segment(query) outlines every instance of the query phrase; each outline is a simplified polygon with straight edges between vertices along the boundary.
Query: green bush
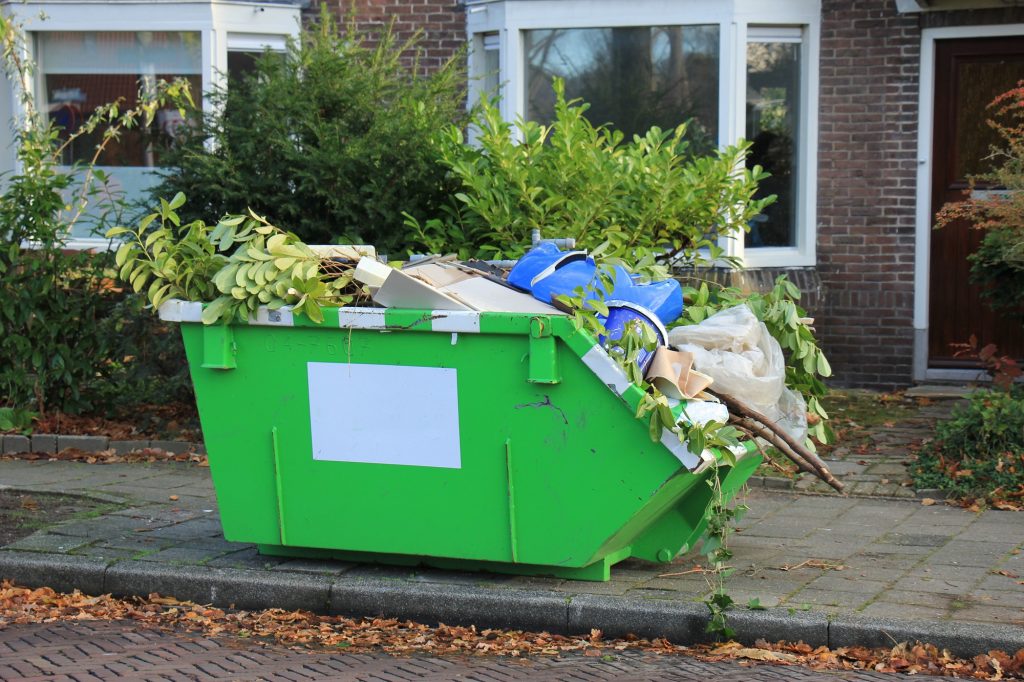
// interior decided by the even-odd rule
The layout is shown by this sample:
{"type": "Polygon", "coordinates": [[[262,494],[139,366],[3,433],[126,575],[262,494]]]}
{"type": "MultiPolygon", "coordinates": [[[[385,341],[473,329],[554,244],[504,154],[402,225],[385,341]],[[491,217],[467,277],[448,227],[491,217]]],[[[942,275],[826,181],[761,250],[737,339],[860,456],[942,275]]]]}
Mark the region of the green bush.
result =
{"type": "Polygon", "coordinates": [[[607,257],[636,261],[649,254],[661,263],[693,264],[722,257],[718,237],[739,235],[774,197],[753,201],[758,182],[764,175],[760,168],[744,169],[745,145],[732,146],[706,156],[692,156],[685,124],[667,132],[655,127],[627,142],[619,131],[591,124],[585,116],[588,104],[564,99],[564,83],[555,79],[556,119],[550,126],[520,119],[514,125],[504,121],[494,103],[484,103],[474,121],[477,145],[465,145],[461,129],[449,125],[439,141],[439,156],[461,185],[442,215],[424,222],[414,215],[407,220],[418,246],[431,252],[457,252],[464,257],[516,258],[531,244],[531,231],[538,227],[545,238],[575,237],[577,244],[607,257]]]}
{"type": "Polygon", "coordinates": [[[1024,387],[1018,386],[1011,391],[981,390],[972,394],[966,406],[955,409],[951,418],[937,426],[935,438],[922,449],[910,471],[918,488],[940,488],[956,498],[986,500],[995,504],[1007,503],[1019,505],[1024,503],[1024,387]]]}
{"type": "MultiPolygon", "coordinates": [[[[110,380],[118,364],[124,367],[137,363],[138,352],[126,347],[131,337],[118,330],[105,331],[123,294],[112,287],[106,268],[112,263],[112,255],[65,251],[65,242],[76,222],[87,214],[101,225],[118,214],[122,202],[97,197],[109,196],[108,178],[89,163],[78,164],[68,172],[60,163],[63,151],[79,137],[99,133],[98,152],[123,131],[138,126],[151,126],[158,109],[188,96],[185,83],[159,83],[155,97],[140,97],[138,106],[127,108],[120,101],[101,107],[75,132],[65,137],[36,110],[29,86],[35,65],[21,60],[24,48],[22,27],[0,16],[3,66],[23,105],[26,116],[15,129],[18,172],[5,178],[0,200],[0,332],[0,406],[44,412],[54,410],[77,412],[100,406],[96,389],[110,380]]],[[[107,396],[121,396],[117,386],[108,387],[107,396]]]]}
{"type": "Polygon", "coordinates": [[[360,34],[351,24],[342,30],[324,9],[317,24],[304,31],[284,56],[268,53],[258,60],[254,72],[229,84],[227,91],[214,94],[215,107],[196,124],[194,131],[161,158],[168,170],[164,181],[153,190],[153,201],[182,192],[190,201],[181,218],[186,222],[245,212],[248,207],[309,243],[371,243],[386,251],[406,245],[402,211],[421,218],[435,213],[448,194],[445,169],[437,160],[431,138],[445,125],[465,119],[463,55],[458,55],[430,76],[418,76],[419,65],[402,60],[416,53],[415,39],[400,44],[389,28],[376,37],[360,34]]]}
{"type": "Polygon", "coordinates": [[[1024,260],[1020,256],[1024,251],[1024,228],[1014,229],[1006,228],[987,231],[977,250],[968,256],[971,266],[971,281],[982,286],[981,295],[992,309],[1011,318],[1024,321],[1024,260]]]}

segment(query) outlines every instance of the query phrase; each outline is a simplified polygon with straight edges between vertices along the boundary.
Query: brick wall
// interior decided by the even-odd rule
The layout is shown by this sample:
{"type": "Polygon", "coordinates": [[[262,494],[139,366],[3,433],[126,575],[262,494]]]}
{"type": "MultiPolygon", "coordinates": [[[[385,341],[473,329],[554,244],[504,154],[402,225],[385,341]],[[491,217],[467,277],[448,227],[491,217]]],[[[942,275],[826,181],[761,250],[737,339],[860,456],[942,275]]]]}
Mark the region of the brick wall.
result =
{"type": "MultiPolygon", "coordinates": [[[[325,4],[338,16],[344,19],[351,11],[358,27],[365,32],[374,33],[394,20],[395,37],[403,41],[411,37],[418,31],[423,31],[418,44],[422,51],[420,63],[422,72],[430,72],[443,64],[465,45],[466,28],[464,11],[459,0],[331,0],[325,4]]],[[[317,15],[320,4],[313,1],[306,13],[307,18],[317,15]]]]}
{"type": "Polygon", "coordinates": [[[823,0],[819,116],[818,267],[824,290],[817,326],[840,383],[859,386],[889,386],[910,383],[913,349],[913,299],[918,77],[920,35],[917,15],[897,15],[890,0],[823,0]]]}

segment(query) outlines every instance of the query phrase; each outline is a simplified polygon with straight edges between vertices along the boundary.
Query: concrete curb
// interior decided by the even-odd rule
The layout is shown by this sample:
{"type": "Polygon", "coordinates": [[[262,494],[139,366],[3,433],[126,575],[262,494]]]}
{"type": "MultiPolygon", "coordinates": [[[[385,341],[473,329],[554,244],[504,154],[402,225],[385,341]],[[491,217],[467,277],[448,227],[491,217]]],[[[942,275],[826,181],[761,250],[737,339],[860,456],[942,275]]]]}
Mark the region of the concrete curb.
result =
{"type": "MultiPolygon", "coordinates": [[[[647,638],[662,637],[678,643],[706,642],[707,609],[701,604],[592,595],[574,595],[542,590],[497,589],[468,584],[433,582],[197,566],[177,566],[130,560],[107,561],[88,557],[0,550],[0,577],[28,587],[49,586],[61,591],[77,589],[89,594],[111,593],[118,596],[146,596],[154,592],[184,600],[252,610],[273,607],[355,616],[381,616],[425,622],[547,631],[566,634],[589,633],[591,628],[599,628],[610,638],[632,634],[647,638]]],[[[1012,653],[1024,647],[1024,629],[981,624],[940,621],[869,619],[853,616],[829,617],[820,612],[791,613],[784,609],[738,610],[730,612],[730,624],[737,632],[737,640],[749,644],[758,639],[803,641],[813,646],[890,646],[899,641],[925,641],[964,657],[996,649],[1012,653]]]]}
{"type": "Polygon", "coordinates": [[[102,436],[93,436],[54,434],[34,434],[30,436],[9,434],[0,436],[0,454],[18,454],[27,452],[55,454],[66,449],[75,449],[83,452],[96,453],[112,449],[119,455],[150,449],[159,449],[176,455],[191,452],[205,454],[204,444],[200,442],[153,440],[117,440],[102,436]]]}

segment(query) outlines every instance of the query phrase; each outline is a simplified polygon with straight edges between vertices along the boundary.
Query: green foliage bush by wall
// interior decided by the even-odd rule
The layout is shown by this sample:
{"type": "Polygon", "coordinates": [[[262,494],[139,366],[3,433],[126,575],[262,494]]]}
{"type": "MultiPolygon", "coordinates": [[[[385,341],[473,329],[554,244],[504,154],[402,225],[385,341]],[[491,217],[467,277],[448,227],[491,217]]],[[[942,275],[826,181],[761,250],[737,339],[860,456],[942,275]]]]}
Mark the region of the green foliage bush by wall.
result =
{"type": "Polygon", "coordinates": [[[947,490],[952,497],[990,502],[998,506],[1011,505],[1019,507],[1024,505],[1024,387],[1017,386],[1012,390],[983,390],[972,393],[966,406],[955,409],[952,419],[938,423],[935,438],[922,449],[911,471],[917,488],[936,488],[947,490]]]}
{"type": "Polygon", "coordinates": [[[994,310],[1024,321],[1024,226],[1024,81],[1020,81],[1016,87],[1002,94],[989,104],[990,118],[986,123],[998,135],[998,144],[990,149],[987,159],[992,171],[970,179],[971,185],[964,200],[945,204],[936,217],[936,227],[940,228],[955,221],[966,220],[975,228],[985,232],[982,244],[976,252],[970,255],[972,281],[983,286],[982,295],[994,310]],[[990,188],[990,191],[974,195],[975,186],[990,188]]]}
{"type": "MultiPolygon", "coordinates": [[[[101,224],[116,217],[122,205],[110,191],[109,178],[93,165],[103,147],[127,128],[151,126],[160,108],[184,103],[189,98],[185,82],[159,83],[151,97],[141,96],[133,108],[117,101],[100,107],[76,132],[62,138],[57,128],[36,110],[30,86],[35,65],[22,60],[25,36],[20,26],[0,16],[0,40],[3,46],[3,67],[16,89],[24,117],[14,129],[18,171],[4,179],[0,204],[0,407],[49,411],[105,411],[137,394],[138,374],[156,374],[141,369],[156,347],[169,363],[183,367],[179,339],[160,332],[159,325],[144,317],[128,321],[127,311],[137,314],[140,303],[126,299],[108,276],[113,254],[70,251],[64,247],[74,225],[86,214],[101,224]],[[63,150],[79,136],[99,131],[101,141],[94,159],[68,169],[61,164],[63,150]]],[[[174,374],[145,388],[149,395],[164,400],[187,389],[174,374]]]]}
{"type": "Polygon", "coordinates": [[[284,55],[269,53],[260,58],[253,72],[230,83],[227,91],[213,95],[214,111],[207,111],[191,135],[164,155],[167,177],[153,192],[154,201],[183,192],[190,200],[181,218],[186,222],[254,211],[309,243],[370,243],[387,252],[405,245],[402,211],[421,218],[434,214],[447,195],[446,169],[438,162],[431,140],[441,127],[465,118],[463,55],[458,55],[430,76],[420,76],[418,64],[402,61],[416,54],[415,39],[400,44],[389,28],[374,36],[359,33],[352,24],[341,28],[324,9],[317,24],[308,28],[284,55]]]}
{"type": "Polygon", "coordinates": [[[592,124],[586,117],[587,103],[565,100],[563,82],[555,79],[556,119],[550,126],[520,119],[513,124],[504,121],[495,103],[483,103],[471,126],[476,144],[465,144],[461,128],[449,126],[439,140],[439,155],[460,185],[442,214],[423,222],[413,215],[407,221],[419,248],[432,252],[456,252],[465,257],[517,258],[530,246],[532,229],[540,229],[542,238],[574,237],[578,245],[604,256],[636,263],[648,255],[661,264],[693,265],[722,257],[718,239],[743,233],[748,222],[776,197],[752,200],[763,170],[744,168],[746,144],[730,146],[707,155],[692,155],[685,124],[673,130],[652,129],[627,141],[620,132],[592,124]]]}

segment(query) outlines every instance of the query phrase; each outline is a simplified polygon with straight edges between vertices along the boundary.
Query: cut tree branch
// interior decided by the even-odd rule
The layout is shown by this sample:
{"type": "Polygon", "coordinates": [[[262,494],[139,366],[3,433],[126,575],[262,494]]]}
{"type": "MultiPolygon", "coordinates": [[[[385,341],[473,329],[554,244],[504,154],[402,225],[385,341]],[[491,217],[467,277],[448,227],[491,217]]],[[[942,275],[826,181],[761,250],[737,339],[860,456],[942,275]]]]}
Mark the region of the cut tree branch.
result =
{"type": "Polygon", "coordinates": [[[708,393],[720,399],[734,415],[763,427],[763,431],[772,434],[772,438],[762,436],[790,458],[797,466],[803,468],[798,460],[803,460],[804,464],[812,468],[808,473],[813,473],[839,492],[843,492],[844,486],[833,476],[824,463],[812,452],[778,427],[774,421],[733,396],[707,389],[708,393]],[[779,440],[786,447],[779,447],[779,440]]]}

